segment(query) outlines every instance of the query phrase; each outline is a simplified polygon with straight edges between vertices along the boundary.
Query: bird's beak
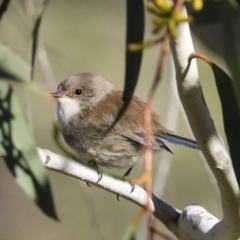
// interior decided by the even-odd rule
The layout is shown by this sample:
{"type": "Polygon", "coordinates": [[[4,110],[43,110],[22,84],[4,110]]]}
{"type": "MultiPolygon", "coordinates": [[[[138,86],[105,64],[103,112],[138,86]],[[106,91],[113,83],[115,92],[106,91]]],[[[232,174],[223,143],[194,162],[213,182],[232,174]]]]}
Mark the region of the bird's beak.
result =
{"type": "Polygon", "coordinates": [[[58,92],[51,93],[52,97],[56,98],[60,98],[62,96],[60,91],[56,91],[58,92]]]}

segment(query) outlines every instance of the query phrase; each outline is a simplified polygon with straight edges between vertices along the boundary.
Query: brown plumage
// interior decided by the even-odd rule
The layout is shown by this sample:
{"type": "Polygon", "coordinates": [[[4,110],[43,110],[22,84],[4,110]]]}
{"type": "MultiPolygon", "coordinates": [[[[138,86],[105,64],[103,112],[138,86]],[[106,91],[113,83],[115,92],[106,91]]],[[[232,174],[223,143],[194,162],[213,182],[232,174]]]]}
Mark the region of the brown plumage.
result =
{"type": "MultiPolygon", "coordinates": [[[[96,76],[89,73],[84,73],[71,76],[62,82],[59,86],[57,92],[52,95],[58,99],[58,109],[57,113],[59,122],[62,126],[62,133],[67,144],[74,150],[80,161],[88,162],[89,161],[94,162],[99,166],[123,168],[131,168],[138,162],[144,160],[145,139],[143,113],[146,103],[136,97],[133,98],[127,110],[119,121],[107,135],[104,134],[113,122],[119,111],[122,105],[122,91],[118,90],[110,83],[100,76],[96,76]]],[[[151,115],[152,121],[152,129],[151,142],[153,151],[158,151],[162,149],[170,150],[165,143],[170,135],[170,142],[178,144],[182,144],[193,148],[197,148],[197,144],[193,141],[173,135],[159,123],[159,117],[152,111],[151,115]],[[181,140],[185,140],[184,144],[181,140]]]]}

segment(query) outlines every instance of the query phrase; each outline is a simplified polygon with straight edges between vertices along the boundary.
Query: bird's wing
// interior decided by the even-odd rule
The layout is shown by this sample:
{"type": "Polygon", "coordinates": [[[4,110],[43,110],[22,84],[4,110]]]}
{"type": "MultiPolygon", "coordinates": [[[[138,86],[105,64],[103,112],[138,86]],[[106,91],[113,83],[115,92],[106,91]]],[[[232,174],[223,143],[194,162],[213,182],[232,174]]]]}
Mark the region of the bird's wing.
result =
{"type": "MultiPolygon", "coordinates": [[[[126,138],[134,144],[146,145],[146,141],[144,127],[143,110],[146,105],[143,101],[136,97],[134,97],[130,104],[128,108],[124,114],[116,125],[112,131],[114,131],[118,134],[126,138]]],[[[99,127],[105,130],[110,127],[118,113],[118,111],[122,105],[122,91],[115,91],[112,95],[108,95],[107,99],[103,99],[92,111],[92,119],[95,119],[94,122],[97,122],[99,127]]],[[[151,115],[152,121],[152,128],[151,143],[154,150],[158,150],[162,147],[169,151],[171,151],[161,139],[157,139],[153,136],[155,133],[161,135],[168,131],[159,123],[158,117],[153,111],[151,115]]]]}

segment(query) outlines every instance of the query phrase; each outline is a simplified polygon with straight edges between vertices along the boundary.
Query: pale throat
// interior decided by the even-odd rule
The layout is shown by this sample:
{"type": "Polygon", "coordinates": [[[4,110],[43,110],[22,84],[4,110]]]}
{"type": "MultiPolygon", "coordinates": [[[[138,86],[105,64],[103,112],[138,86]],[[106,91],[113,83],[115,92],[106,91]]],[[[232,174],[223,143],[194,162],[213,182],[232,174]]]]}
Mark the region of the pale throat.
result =
{"type": "Polygon", "coordinates": [[[81,111],[80,105],[78,101],[75,99],[70,98],[66,97],[63,97],[58,99],[58,105],[57,116],[59,121],[64,125],[66,125],[72,117],[80,113],[81,111]]]}

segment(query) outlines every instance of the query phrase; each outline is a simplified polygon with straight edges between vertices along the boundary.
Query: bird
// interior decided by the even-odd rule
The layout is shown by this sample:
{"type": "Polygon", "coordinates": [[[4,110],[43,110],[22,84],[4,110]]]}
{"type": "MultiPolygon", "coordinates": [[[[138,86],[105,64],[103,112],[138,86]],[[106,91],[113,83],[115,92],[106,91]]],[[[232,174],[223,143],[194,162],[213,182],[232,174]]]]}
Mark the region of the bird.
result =
{"type": "MultiPolygon", "coordinates": [[[[125,175],[128,175],[136,164],[144,161],[144,157],[146,142],[143,113],[146,103],[138,97],[133,96],[128,108],[120,119],[111,130],[106,133],[114,121],[123,103],[122,97],[123,92],[117,89],[114,85],[103,78],[102,76],[85,72],[72,75],[60,83],[56,92],[52,93],[52,96],[57,99],[57,119],[60,124],[63,137],[68,146],[73,150],[80,162],[87,163],[94,163],[97,167],[116,168],[124,168],[128,169],[125,175]]],[[[151,132],[150,143],[154,153],[162,150],[171,151],[167,143],[182,145],[190,148],[200,150],[196,141],[175,135],[169,130],[161,125],[158,115],[153,111],[151,113],[151,132]]]]}

